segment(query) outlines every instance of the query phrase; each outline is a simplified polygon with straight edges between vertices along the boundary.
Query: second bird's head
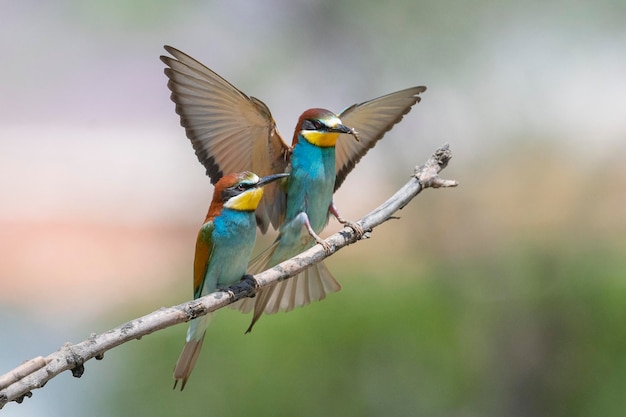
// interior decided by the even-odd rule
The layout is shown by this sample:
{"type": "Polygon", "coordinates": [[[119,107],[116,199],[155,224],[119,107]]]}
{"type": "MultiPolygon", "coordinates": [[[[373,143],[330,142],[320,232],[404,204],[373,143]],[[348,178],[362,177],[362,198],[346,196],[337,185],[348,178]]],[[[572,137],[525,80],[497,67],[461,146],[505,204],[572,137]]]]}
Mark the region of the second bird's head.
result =
{"type": "Polygon", "coordinates": [[[301,136],[312,144],[321,147],[334,147],[340,134],[350,134],[358,141],[357,132],[352,128],[344,125],[337,115],[330,111],[324,109],[314,108],[306,111],[301,115],[296,126],[293,142],[293,146],[299,141],[298,137],[301,136]]]}
{"type": "Polygon", "coordinates": [[[223,177],[216,183],[213,198],[213,204],[221,204],[223,207],[241,211],[255,211],[263,195],[263,186],[277,180],[285,177],[290,174],[284,173],[269,175],[261,178],[254,173],[247,171],[243,172],[228,174],[223,177]]]}

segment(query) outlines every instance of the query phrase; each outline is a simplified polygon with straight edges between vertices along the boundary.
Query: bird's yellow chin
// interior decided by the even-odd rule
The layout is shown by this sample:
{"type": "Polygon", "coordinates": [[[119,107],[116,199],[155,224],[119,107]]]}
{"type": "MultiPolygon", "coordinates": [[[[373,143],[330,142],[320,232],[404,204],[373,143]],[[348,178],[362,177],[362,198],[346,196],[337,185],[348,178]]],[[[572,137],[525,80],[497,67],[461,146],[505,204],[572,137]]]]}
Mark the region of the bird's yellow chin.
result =
{"type": "Polygon", "coordinates": [[[263,195],[263,188],[256,188],[247,191],[241,194],[231,198],[224,204],[224,207],[240,211],[255,211],[263,195]]]}
{"type": "Polygon", "coordinates": [[[329,132],[307,131],[303,131],[302,136],[310,143],[316,146],[321,147],[333,147],[335,146],[339,136],[339,133],[329,132]]]}

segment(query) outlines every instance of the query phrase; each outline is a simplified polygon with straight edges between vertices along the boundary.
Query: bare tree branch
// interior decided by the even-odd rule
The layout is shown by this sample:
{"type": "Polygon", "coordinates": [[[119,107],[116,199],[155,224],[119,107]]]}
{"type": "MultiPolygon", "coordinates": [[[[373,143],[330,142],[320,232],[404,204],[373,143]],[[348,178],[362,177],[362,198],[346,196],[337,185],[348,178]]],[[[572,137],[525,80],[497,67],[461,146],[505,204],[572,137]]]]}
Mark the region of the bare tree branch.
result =
{"type": "MultiPolygon", "coordinates": [[[[216,292],[195,300],[167,308],[162,308],[140,318],[131,321],[99,335],[93,334],[85,341],[75,344],[66,343],[57,351],[45,357],[38,357],[28,361],[0,377],[0,409],[9,402],[14,401],[21,403],[25,397],[32,397],[32,390],[43,387],[48,381],[64,371],[71,370],[74,377],[80,377],[84,371],[84,363],[93,358],[102,359],[105,352],[131,340],[140,338],[161,329],[185,322],[223,307],[239,299],[253,295],[258,289],[288,278],[331,255],[340,249],[359,240],[357,234],[350,228],[346,228],[326,239],[331,249],[327,254],[321,246],[317,245],[298,255],[280,264],[254,276],[248,276],[238,284],[230,288],[231,292],[216,292]]],[[[440,179],[438,174],[446,166],[452,155],[447,144],[436,151],[423,166],[417,167],[411,179],[391,197],[380,206],[357,222],[368,232],[393,217],[394,213],[401,209],[425,188],[453,187],[457,185],[456,181],[440,179]]]]}

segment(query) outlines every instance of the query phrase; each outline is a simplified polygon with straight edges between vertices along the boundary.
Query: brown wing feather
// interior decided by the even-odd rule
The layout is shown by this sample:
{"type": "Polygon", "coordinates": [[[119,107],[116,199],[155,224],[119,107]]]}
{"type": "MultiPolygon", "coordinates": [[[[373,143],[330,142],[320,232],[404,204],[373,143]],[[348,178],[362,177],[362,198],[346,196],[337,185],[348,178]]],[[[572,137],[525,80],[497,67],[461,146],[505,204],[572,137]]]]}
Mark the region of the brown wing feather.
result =
{"type": "MultiPolygon", "coordinates": [[[[251,171],[260,176],[283,172],[287,166],[289,147],[278,133],[275,123],[267,106],[261,101],[253,97],[249,97],[217,74],[193,58],[170,46],[164,47],[173,57],[161,56],[161,60],[167,65],[165,73],[169,79],[168,87],[171,91],[171,99],[176,105],[176,111],[199,160],[204,165],[213,185],[226,173],[232,172],[251,171]]],[[[257,212],[260,229],[265,232],[270,222],[277,228],[284,206],[284,199],[278,184],[274,183],[267,186],[265,190],[265,196],[257,212]]]]}
{"type": "Polygon", "coordinates": [[[421,86],[410,88],[396,92],[362,103],[353,105],[344,110],[339,116],[343,124],[356,130],[360,141],[349,138],[343,138],[338,141],[336,147],[336,172],[335,191],[339,188],[347,175],[361,158],[397,123],[409,112],[414,104],[420,101],[419,94],[425,91],[426,87],[421,86]]]}
{"type": "Polygon", "coordinates": [[[212,233],[214,229],[213,221],[207,221],[201,228],[198,233],[195,250],[193,274],[193,288],[194,298],[200,297],[206,274],[207,269],[213,252],[214,246],[212,240],[212,233]]]}

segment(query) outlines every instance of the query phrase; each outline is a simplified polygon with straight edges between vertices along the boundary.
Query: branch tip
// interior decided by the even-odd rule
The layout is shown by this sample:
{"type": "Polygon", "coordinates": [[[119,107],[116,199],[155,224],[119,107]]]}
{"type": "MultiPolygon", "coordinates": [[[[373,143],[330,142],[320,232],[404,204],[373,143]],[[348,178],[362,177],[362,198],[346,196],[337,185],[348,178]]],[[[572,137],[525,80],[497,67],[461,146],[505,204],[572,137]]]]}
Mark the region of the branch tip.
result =
{"type": "Polygon", "coordinates": [[[455,187],[459,184],[454,180],[447,180],[439,178],[438,173],[445,168],[452,157],[452,152],[448,144],[445,144],[437,149],[424,165],[415,167],[414,176],[420,183],[423,188],[440,188],[455,187]]]}
{"type": "Polygon", "coordinates": [[[441,169],[445,168],[452,157],[452,152],[450,148],[449,144],[445,143],[443,146],[436,150],[433,156],[440,168],[441,169]]]}

